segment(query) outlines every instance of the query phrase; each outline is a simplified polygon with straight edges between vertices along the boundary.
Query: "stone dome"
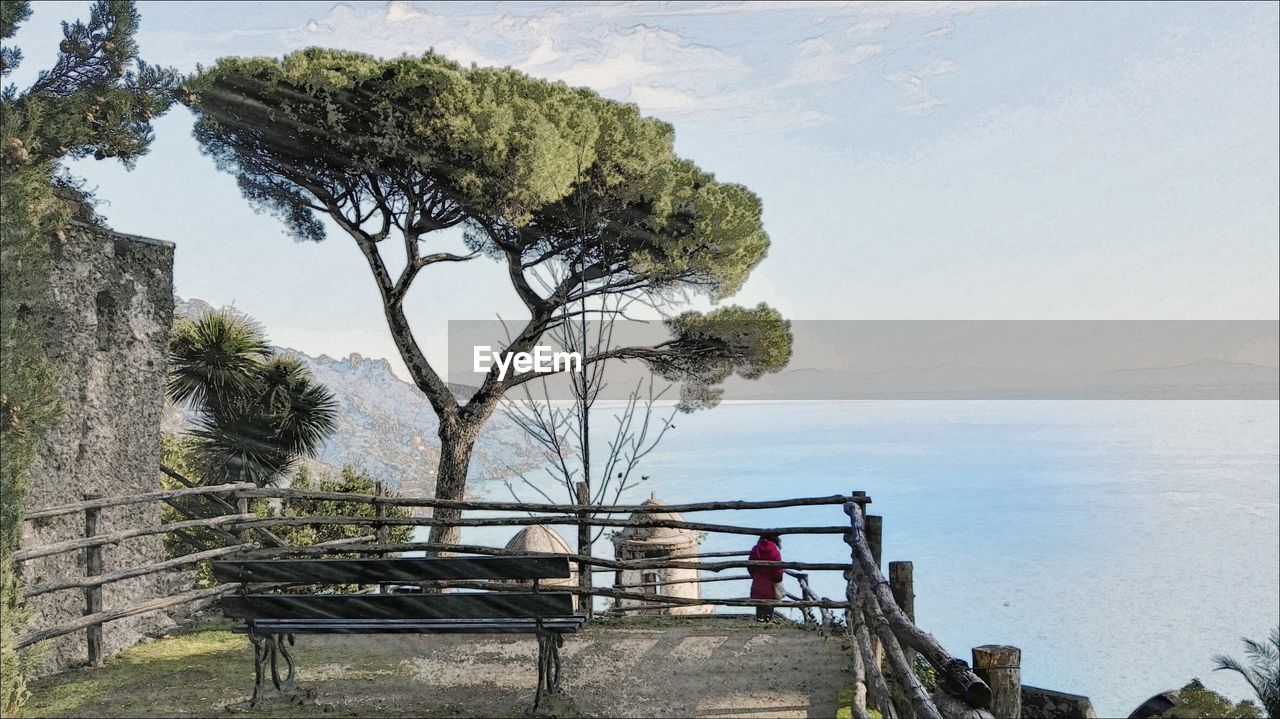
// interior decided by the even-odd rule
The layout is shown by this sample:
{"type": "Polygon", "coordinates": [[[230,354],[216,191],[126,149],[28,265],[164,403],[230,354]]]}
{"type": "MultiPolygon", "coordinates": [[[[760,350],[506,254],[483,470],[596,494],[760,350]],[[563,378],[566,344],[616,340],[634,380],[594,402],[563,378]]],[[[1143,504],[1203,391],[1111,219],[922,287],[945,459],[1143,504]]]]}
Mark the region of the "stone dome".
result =
{"type": "MultiPolygon", "coordinates": [[[[694,543],[700,541],[700,532],[683,528],[627,526],[613,536],[615,543],[628,542],[643,542],[662,545],[694,543]]],[[[685,521],[679,512],[661,511],[666,505],[652,496],[641,505],[647,507],[653,507],[654,511],[635,512],[628,521],[660,520],[685,521]]]]}
{"type": "Polygon", "coordinates": [[[566,541],[555,531],[543,525],[531,525],[518,532],[506,545],[506,549],[532,552],[562,554],[570,554],[574,553],[566,541]]]}
{"type": "MultiPolygon", "coordinates": [[[[555,531],[543,525],[530,525],[517,533],[506,545],[506,549],[529,553],[574,554],[567,542],[555,531]]],[[[578,582],[578,572],[576,563],[570,561],[570,576],[543,580],[542,585],[553,586],[575,586],[578,582]]],[[[509,583],[529,587],[533,583],[526,580],[513,580],[509,583]]],[[[575,595],[572,599],[575,610],[579,605],[579,597],[575,595]]]]}

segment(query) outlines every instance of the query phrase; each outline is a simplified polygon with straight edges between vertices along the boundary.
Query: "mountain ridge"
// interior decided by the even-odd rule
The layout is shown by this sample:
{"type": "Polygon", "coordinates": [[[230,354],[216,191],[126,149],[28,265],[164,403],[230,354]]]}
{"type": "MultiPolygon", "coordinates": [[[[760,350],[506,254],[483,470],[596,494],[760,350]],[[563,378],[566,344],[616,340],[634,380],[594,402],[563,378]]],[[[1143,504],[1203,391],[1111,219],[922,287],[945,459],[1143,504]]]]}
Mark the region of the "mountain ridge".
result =
{"type": "MultiPolygon", "coordinates": [[[[323,354],[314,356],[292,348],[272,346],[273,353],[296,358],[305,365],[317,381],[332,390],[338,403],[337,427],[315,457],[298,463],[316,472],[333,474],[348,465],[386,483],[390,489],[407,495],[430,496],[434,494],[436,466],[439,457],[438,418],[424,395],[412,384],[398,378],[385,358],[367,358],[355,351],[340,359],[323,354]]],[[[495,413],[482,431],[473,454],[470,481],[505,478],[519,471],[527,471],[542,463],[541,452],[521,428],[501,413],[495,413]]],[[[238,309],[227,307],[220,310],[199,298],[175,298],[175,317],[195,318],[214,311],[226,311],[245,318],[262,328],[262,324],[238,309]]],[[[166,408],[162,431],[178,434],[194,427],[195,412],[170,403],[166,408]]],[[[476,389],[465,385],[449,384],[456,397],[465,398],[476,389]]]]}

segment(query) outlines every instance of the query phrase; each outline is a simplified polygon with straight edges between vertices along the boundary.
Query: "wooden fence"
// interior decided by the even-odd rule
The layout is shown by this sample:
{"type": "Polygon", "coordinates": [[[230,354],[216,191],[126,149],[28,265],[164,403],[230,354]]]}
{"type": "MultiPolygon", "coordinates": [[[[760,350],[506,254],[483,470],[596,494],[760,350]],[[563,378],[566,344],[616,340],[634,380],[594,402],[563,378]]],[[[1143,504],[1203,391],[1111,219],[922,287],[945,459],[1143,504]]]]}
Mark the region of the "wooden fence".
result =
{"type": "MultiPolygon", "coordinates": [[[[80,588],[85,594],[85,615],[17,637],[16,648],[85,629],[90,663],[101,663],[102,625],[122,618],[213,599],[239,586],[226,584],[190,590],[124,607],[102,608],[102,585],[231,555],[259,558],[356,554],[393,555],[415,552],[502,556],[534,553],[489,546],[388,541],[390,526],[448,526],[471,527],[555,525],[579,527],[579,549],[568,557],[578,566],[580,584],[556,588],[583,596],[582,611],[591,614],[591,597],[604,597],[627,606],[619,611],[652,612],[694,606],[796,608],[807,622],[827,632],[846,634],[852,645],[854,717],[869,717],[873,708],[885,719],[975,718],[1019,715],[1018,652],[1012,647],[975,647],[975,668],[954,657],[915,624],[911,562],[891,562],[888,580],[881,573],[882,519],[864,512],[871,499],[863,493],[766,501],[729,501],[660,505],[562,505],[513,502],[452,501],[391,495],[381,488],[369,495],[228,484],[199,487],[171,470],[163,470],[184,487],[123,497],[87,497],[81,502],[29,511],[26,519],[84,513],[85,535],[15,552],[17,562],[83,549],[85,577],[55,579],[23,588],[24,597],[80,588]],[[750,562],[741,551],[676,554],[659,558],[611,559],[590,554],[590,527],[668,528],[738,536],[772,534],[838,535],[848,545],[849,562],[750,562]],[[754,567],[782,568],[798,589],[781,600],[673,596],[651,583],[595,586],[594,573],[641,569],[694,569],[691,577],[674,583],[748,582],[747,573],[716,574],[728,570],[748,570],[754,567]],[[698,522],[650,515],[823,506],[840,507],[845,515],[838,525],[759,527],[698,522]],[[192,546],[194,553],[138,567],[104,568],[101,548],[127,538],[167,533],[192,546]],[[373,505],[373,516],[259,516],[249,510],[254,500],[307,499],[373,505]],[[102,508],[164,501],[188,518],[159,525],[100,531],[96,515],[102,508]],[[270,530],[277,527],[328,524],[368,527],[360,536],[304,547],[292,546],[270,530]],[[451,508],[472,512],[524,514],[520,516],[437,518],[430,516],[389,517],[391,507],[430,509],[451,508]],[[810,581],[812,572],[841,572],[846,596],[835,599],[817,596],[810,581]],[[206,547],[191,539],[191,529],[204,529],[223,546],[206,547]],[[184,503],[198,497],[217,513],[201,517],[184,503]]],[[[509,584],[469,581],[435,583],[452,588],[519,591],[509,584]]]]}

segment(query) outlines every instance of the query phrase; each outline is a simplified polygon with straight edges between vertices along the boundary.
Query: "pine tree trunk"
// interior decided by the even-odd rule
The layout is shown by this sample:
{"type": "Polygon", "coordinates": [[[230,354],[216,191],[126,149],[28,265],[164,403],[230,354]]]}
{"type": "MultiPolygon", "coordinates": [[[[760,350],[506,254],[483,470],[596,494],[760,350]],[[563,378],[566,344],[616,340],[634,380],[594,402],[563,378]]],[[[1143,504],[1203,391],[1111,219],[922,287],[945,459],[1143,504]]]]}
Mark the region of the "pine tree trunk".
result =
{"type": "MultiPolygon", "coordinates": [[[[455,500],[465,499],[467,474],[471,456],[483,422],[466,422],[457,419],[441,420],[440,430],[441,450],[437,472],[435,495],[436,499],[455,500]]],[[[460,527],[433,526],[430,535],[430,543],[460,544],[460,527]]],[[[461,510],[450,508],[435,508],[432,517],[443,519],[456,519],[461,517],[461,510]]]]}

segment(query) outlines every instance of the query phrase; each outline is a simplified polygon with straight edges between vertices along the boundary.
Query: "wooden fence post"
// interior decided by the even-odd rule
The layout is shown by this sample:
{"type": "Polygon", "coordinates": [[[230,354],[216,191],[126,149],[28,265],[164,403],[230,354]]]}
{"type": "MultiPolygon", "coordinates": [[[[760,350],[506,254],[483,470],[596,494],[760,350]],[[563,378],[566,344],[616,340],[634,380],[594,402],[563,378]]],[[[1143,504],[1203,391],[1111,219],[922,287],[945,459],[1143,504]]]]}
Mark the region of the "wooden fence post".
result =
{"type": "MultiPolygon", "coordinates": [[[[236,510],[238,514],[245,514],[249,513],[249,498],[241,494],[237,491],[235,495],[236,501],[236,510]]],[[[243,543],[249,542],[251,535],[251,529],[245,528],[238,532],[239,539],[243,543]]]]}
{"type": "Polygon", "coordinates": [[[890,588],[896,602],[910,621],[915,622],[914,605],[913,572],[913,564],[909,561],[893,561],[888,564],[890,588]]]}
{"type": "MultiPolygon", "coordinates": [[[[584,522],[579,522],[577,529],[577,554],[584,556],[591,556],[592,550],[591,532],[592,527],[584,522]]],[[[587,591],[592,589],[592,567],[584,562],[578,562],[578,578],[580,588],[587,591]]],[[[578,482],[575,487],[576,504],[584,506],[591,504],[589,488],[585,482],[578,482]]],[[[583,594],[578,597],[579,608],[588,618],[592,617],[594,606],[593,595],[583,594]]],[[[590,519],[590,512],[584,509],[577,513],[578,519],[590,519]]]]}
{"type": "Polygon", "coordinates": [[[1021,715],[1020,648],[1004,645],[984,645],[972,648],[973,668],[974,673],[988,684],[992,693],[990,710],[995,719],[1018,719],[1021,715]]]}
{"type": "Polygon", "coordinates": [[[870,548],[877,567],[882,567],[882,539],[883,517],[878,515],[868,515],[864,514],[866,522],[866,531],[867,541],[870,548]]]}
{"type": "MultiPolygon", "coordinates": [[[[102,623],[86,627],[88,661],[90,666],[99,667],[103,664],[102,648],[103,642],[103,632],[102,623]]],[[[102,574],[102,545],[85,547],[85,576],[96,576],[102,574]]],[[[85,587],[85,616],[92,615],[102,611],[102,585],[85,587]]],[[[85,509],[85,537],[91,537],[98,534],[98,522],[101,510],[97,508],[85,509]]],[[[97,499],[100,495],[85,493],[82,498],[87,501],[97,499]]]]}
{"type": "MultiPolygon", "coordinates": [[[[375,531],[375,542],[380,545],[389,545],[389,527],[384,523],[378,523],[374,525],[375,531]]],[[[375,517],[382,519],[387,518],[387,505],[380,502],[374,502],[375,517]]],[[[384,482],[376,480],[374,491],[375,497],[383,497],[387,494],[384,482]]],[[[388,585],[379,584],[379,593],[386,593],[388,585]]],[[[385,559],[389,554],[384,551],[379,551],[378,556],[385,559]]]]}
{"type": "MultiPolygon", "coordinates": [[[[894,561],[888,563],[890,589],[896,603],[910,622],[915,623],[914,604],[913,575],[913,564],[909,561],[894,561]]],[[[919,654],[909,647],[903,647],[907,661],[914,667],[917,666],[919,654]]],[[[901,694],[899,699],[906,701],[906,694],[901,694]]],[[[909,701],[903,706],[910,706],[909,701]]]]}
{"type": "MultiPolygon", "coordinates": [[[[880,560],[881,542],[882,518],[876,515],[874,529],[871,521],[872,517],[866,513],[868,501],[866,491],[852,491],[851,496],[855,501],[852,510],[862,516],[865,537],[878,566],[880,560]],[[855,500],[863,500],[861,503],[855,500]]],[[[884,648],[877,633],[872,631],[867,631],[870,650],[870,661],[878,668],[883,665],[884,657],[884,648]]],[[[856,559],[853,559],[855,579],[859,572],[856,559]]],[[[865,623],[865,610],[854,610],[864,612],[863,618],[865,623]]]]}
{"type": "MultiPolygon", "coordinates": [[[[376,544],[383,545],[389,544],[389,526],[383,522],[374,524],[376,544]]],[[[375,512],[375,517],[379,519],[385,519],[388,515],[387,505],[380,502],[375,502],[374,506],[375,512]]],[[[385,484],[381,480],[375,483],[375,496],[380,498],[387,495],[385,484]]],[[[387,552],[379,552],[379,557],[386,558],[387,552]]]]}

